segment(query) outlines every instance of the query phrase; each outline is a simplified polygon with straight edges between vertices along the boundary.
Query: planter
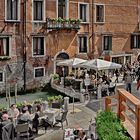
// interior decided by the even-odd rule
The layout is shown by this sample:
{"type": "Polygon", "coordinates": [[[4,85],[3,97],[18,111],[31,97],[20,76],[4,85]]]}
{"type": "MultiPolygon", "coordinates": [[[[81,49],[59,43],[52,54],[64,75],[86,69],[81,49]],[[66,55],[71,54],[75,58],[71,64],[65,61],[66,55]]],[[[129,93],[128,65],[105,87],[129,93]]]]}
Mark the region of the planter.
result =
{"type": "Polygon", "coordinates": [[[0,61],[4,61],[12,59],[10,57],[4,56],[5,57],[0,57],[0,61]]]}

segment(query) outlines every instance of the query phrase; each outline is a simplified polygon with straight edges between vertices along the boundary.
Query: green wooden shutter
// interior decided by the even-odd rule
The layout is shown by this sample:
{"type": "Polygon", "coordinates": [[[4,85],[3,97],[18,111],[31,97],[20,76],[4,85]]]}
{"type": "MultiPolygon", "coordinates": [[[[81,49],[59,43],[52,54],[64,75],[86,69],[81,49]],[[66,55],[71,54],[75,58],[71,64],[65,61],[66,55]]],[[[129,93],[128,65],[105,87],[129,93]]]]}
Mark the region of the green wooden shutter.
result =
{"type": "Polygon", "coordinates": [[[109,48],[107,49],[112,50],[112,36],[109,36],[109,48]]]}
{"type": "Polygon", "coordinates": [[[137,45],[139,49],[140,47],[140,35],[138,35],[138,39],[137,44],[139,45],[137,45]]]}
{"type": "Polygon", "coordinates": [[[6,40],[6,55],[9,56],[9,37],[7,37],[6,40]]]}
{"type": "Polygon", "coordinates": [[[131,46],[131,49],[135,48],[134,47],[134,35],[131,35],[131,44],[130,42],[131,46]]]}

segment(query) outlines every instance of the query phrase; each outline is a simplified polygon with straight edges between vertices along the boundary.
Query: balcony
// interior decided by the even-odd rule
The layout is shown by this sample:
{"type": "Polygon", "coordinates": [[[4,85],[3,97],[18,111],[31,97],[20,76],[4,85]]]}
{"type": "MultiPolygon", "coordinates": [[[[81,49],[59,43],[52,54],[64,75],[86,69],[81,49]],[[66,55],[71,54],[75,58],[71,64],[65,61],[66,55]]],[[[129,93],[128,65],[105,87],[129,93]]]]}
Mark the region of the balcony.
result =
{"type": "Polygon", "coordinates": [[[47,18],[46,26],[44,26],[48,29],[57,30],[64,30],[65,29],[70,30],[74,30],[78,31],[80,28],[80,24],[81,20],[79,19],[63,19],[59,18],[53,19],[47,18]]]}

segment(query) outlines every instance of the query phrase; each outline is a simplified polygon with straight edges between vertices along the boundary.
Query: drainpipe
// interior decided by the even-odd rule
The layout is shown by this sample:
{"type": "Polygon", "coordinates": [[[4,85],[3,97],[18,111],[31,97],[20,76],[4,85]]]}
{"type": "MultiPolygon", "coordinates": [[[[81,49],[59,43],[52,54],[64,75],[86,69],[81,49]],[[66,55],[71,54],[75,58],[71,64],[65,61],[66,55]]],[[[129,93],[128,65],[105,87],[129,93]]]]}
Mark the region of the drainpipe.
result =
{"type": "Polygon", "coordinates": [[[23,89],[25,94],[26,92],[26,0],[23,0],[23,27],[22,25],[23,30],[23,34],[22,37],[23,35],[22,41],[23,39],[23,78],[24,82],[23,89]]]}
{"type": "Polygon", "coordinates": [[[92,48],[93,58],[94,56],[94,0],[92,0],[92,48]]]}
{"type": "Polygon", "coordinates": [[[92,40],[91,41],[92,45],[90,49],[91,53],[90,51],[92,60],[94,56],[95,47],[94,49],[94,0],[92,0],[91,3],[91,36],[88,38],[92,40]],[[92,58],[92,56],[93,56],[93,57],[92,58]]]}

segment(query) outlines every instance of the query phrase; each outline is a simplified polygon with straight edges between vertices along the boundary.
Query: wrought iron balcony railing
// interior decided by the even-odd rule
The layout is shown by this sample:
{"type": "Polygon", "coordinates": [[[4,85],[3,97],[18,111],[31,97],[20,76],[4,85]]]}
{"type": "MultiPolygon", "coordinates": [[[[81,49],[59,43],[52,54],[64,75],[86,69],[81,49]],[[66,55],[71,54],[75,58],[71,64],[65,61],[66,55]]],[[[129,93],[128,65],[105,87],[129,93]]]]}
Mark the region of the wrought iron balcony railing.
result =
{"type": "Polygon", "coordinates": [[[55,30],[62,29],[77,30],[81,29],[80,28],[80,21],[81,23],[80,19],[60,19],[62,18],[53,19],[47,18],[47,20],[46,25],[47,23],[46,28],[49,29],[55,29],[53,30],[57,29],[55,30]]]}

